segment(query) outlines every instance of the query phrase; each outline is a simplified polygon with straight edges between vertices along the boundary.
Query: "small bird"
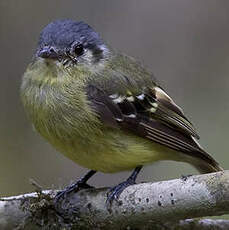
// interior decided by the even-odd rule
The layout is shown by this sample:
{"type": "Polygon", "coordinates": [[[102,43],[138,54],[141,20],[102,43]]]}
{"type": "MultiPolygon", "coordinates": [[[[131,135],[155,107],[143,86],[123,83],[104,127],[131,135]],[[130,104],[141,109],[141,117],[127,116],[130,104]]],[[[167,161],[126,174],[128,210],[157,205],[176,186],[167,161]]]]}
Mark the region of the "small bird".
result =
{"type": "Polygon", "coordinates": [[[92,28],[82,21],[64,20],[57,20],[47,25],[41,32],[37,48],[32,61],[24,73],[20,91],[23,104],[26,112],[38,133],[46,139],[53,147],[76,163],[90,170],[87,174],[75,183],[57,194],[57,200],[72,191],[77,191],[81,188],[92,187],[86,183],[96,172],[111,173],[135,169],[127,180],[110,189],[107,199],[107,203],[111,204],[113,200],[117,200],[122,191],[127,187],[135,183],[137,176],[144,165],[161,160],[172,160],[190,163],[201,173],[215,172],[222,170],[218,163],[207,153],[200,146],[196,141],[199,137],[192,124],[185,116],[182,110],[171,98],[157,82],[152,74],[133,58],[116,51],[106,44],[92,28]]]}

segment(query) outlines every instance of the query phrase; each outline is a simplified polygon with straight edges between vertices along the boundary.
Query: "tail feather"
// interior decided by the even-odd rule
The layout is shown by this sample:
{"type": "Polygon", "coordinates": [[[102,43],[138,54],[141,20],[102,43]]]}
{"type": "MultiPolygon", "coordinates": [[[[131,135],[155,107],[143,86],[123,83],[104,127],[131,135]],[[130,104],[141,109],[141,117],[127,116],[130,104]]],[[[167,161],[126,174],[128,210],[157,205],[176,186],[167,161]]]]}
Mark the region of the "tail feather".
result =
{"type": "Polygon", "coordinates": [[[217,164],[214,164],[214,165],[204,162],[200,162],[197,164],[193,164],[193,165],[199,172],[203,174],[208,173],[216,172],[220,171],[224,171],[222,170],[224,169],[217,164]]]}
{"type": "MultiPolygon", "coordinates": [[[[196,156],[200,156],[197,158],[195,157],[190,157],[193,158],[189,160],[189,164],[190,162],[199,172],[204,174],[205,173],[210,173],[214,172],[223,171],[223,168],[219,165],[220,164],[213,159],[208,153],[204,152],[199,152],[198,155],[196,154],[193,155],[196,156]]],[[[191,156],[191,154],[189,155],[191,156]]]]}

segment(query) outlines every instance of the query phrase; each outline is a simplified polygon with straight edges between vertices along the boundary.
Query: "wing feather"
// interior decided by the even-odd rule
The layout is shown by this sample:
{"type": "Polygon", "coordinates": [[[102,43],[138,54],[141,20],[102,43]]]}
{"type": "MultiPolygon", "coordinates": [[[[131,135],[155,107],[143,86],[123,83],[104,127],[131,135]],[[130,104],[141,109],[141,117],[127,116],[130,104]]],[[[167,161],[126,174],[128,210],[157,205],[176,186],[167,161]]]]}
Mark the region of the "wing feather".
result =
{"type": "Polygon", "coordinates": [[[117,93],[108,96],[103,90],[93,85],[89,85],[87,89],[87,93],[90,104],[92,108],[99,116],[102,122],[106,125],[118,128],[158,143],[167,147],[204,160],[212,165],[217,165],[214,159],[202,149],[194,139],[197,135],[192,125],[185,117],[182,111],[167,95],[163,95],[162,90],[159,90],[160,94],[154,89],[155,93],[150,95],[151,89],[146,93],[146,92],[135,95],[131,95],[130,91],[128,91],[127,95],[120,95],[117,93]]]}

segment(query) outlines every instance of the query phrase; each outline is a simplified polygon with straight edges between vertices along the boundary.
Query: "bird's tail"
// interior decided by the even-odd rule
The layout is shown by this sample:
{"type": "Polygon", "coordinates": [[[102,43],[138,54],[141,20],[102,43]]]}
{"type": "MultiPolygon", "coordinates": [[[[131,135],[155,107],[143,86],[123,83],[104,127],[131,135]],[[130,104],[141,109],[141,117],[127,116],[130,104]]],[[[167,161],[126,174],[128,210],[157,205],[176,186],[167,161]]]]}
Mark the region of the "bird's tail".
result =
{"type": "Polygon", "coordinates": [[[209,154],[204,151],[201,151],[197,153],[199,154],[195,154],[194,153],[195,157],[191,157],[193,158],[189,160],[189,164],[190,162],[199,172],[203,174],[208,173],[216,172],[221,171],[223,171],[223,169],[219,164],[219,163],[212,158],[209,154]],[[196,157],[197,156],[199,157],[196,157]]]}
{"type": "Polygon", "coordinates": [[[217,164],[210,164],[206,162],[200,162],[197,164],[193,164],[193,165],[199,172],[203,174],[208,173],[214,172],[223,171],[223,168],[221,167],[217,164]]]}

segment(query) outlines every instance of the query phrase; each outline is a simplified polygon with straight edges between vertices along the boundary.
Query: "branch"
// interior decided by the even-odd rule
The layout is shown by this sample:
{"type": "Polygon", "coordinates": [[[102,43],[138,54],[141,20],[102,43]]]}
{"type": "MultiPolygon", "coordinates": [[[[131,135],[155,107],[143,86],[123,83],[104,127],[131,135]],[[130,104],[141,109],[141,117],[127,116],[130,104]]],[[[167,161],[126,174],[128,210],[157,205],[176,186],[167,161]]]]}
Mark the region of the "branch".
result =
{"type": "Polygon", "coordinates": [[[18,196],[14,197],[2,198],[0,202],[0,229],[36,229],[127,229],[137,228],[142,229],[168,229],[172,230],[177,229],[214,229],[229,229],[229,221],[225,220],[184,220],[188,218],[192,218],[210,216],[217,216],[229,213],[229,170],[222,172],[195,176],[185,177],[178,179],[153,183],[143,183],[131,186],[125,189],[121,195],[118,202],[114,202],[110,211],[105,207],[107,188],[82,190],[77,193],[72,193],[64,200],[60,202],[58,208],[53,207],[53,198],[57,191],[46,191],[18,196]]]}

